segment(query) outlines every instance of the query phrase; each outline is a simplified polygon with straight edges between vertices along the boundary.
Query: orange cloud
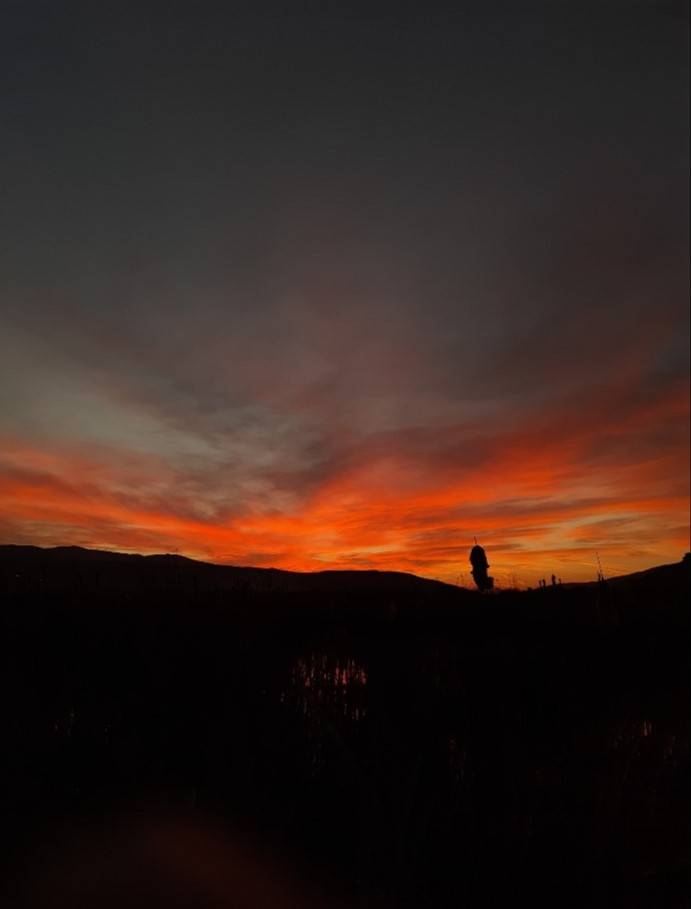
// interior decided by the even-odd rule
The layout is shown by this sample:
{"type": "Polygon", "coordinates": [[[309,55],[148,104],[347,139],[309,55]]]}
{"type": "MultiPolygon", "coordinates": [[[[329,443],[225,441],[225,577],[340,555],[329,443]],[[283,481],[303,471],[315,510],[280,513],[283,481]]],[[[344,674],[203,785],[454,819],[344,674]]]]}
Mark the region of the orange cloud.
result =
{"type": "Polygon", "coordinates": [[[677,389],[659,399],[617,409],[611,406],[587,407],[576,401],[563,420],[552,414],[531,426],[488,437],[461,428],[401,431],[364,440],[306,491],[293,506],[281,510],[248,500],[242,509],[204,508],[197,487],[186,493],[185,478],[161,458],[94,449],[77,452],[55,446],[49,450],[6,439],[0,457],[0,495],[3,505],[0,533],[5,542],[29,542],[47,545],[75,544],[149,552],[178,550],[191,556],[226,562],[270,565],[298,570],[357,567],[404,570],[469,584],[467,554],[475,534],[486,544],[498,582],[533,584],[537,578],[554,572],[569,581],[593,578],[597,550],[608,572],[619,573],[678,558],[688,546],[688,491],[684,480],[689,441],[678,431],[688,418],[688,393],[677,389]]]}

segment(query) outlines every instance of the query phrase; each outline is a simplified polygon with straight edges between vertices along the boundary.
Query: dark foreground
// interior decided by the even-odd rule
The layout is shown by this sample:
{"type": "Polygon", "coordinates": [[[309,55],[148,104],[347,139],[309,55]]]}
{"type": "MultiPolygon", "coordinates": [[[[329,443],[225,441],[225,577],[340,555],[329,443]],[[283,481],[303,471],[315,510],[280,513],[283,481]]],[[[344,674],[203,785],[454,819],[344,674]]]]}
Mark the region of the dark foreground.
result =
{"type": "Polygon", "coordinates": [[[394,576],[355,580],[327,578],[311,589],[254,580],[222,583],[178,560],[160,563],[156,570],[117,566],[9,549],[0,551],[3,751],[0,779],[4,905],[50,907],[402,907],[683,907],[689,896],[689,740],[688,561],[614,583],[484,597],[394,576]]]}

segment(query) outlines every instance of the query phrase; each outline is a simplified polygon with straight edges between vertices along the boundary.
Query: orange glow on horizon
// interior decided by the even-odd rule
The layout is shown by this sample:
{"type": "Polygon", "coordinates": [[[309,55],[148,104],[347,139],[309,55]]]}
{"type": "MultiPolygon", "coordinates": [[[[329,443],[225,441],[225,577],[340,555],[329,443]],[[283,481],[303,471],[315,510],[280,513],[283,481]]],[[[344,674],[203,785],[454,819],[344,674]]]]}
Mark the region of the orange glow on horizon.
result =
{"type": "MultiPolygon", "coordinates": [[[[684,476],[686,452],[663,450],[627,460],[626,445],[613,448],[619,459],[593,457],[593,443],[604,430],[590,415],[556,438],[546,428],[518,431],[498,437],[475,466],[457,467],[452,454],[440,460],[435,470],[397,450],[364,451],[354,462],[326,477],[292,507],[279,509],[249,498],[241,509],[203,508],[194,498],[179,491],[176,472],[161,459],[94,450],[76,452],[56,447],[49,451],[6,438],[0,453],[1,542],[84,546],[149,553],[174,550],[204,560],[309,571],[331,568],[370,568],[407,571],[470,586],[468,553],[475,534],[486,548],[498,585],[530,585],[553,572],[565,581],[590,580],[596,575],[596,549],[608,573],[617,574],[678,560],[688,548],[688,490],[676,478],[684,476]]],[[[605,427],[609,436],[625,440],[643,419],[653,422],[688,418],[687,396],[676,396],[605,427]]]]}

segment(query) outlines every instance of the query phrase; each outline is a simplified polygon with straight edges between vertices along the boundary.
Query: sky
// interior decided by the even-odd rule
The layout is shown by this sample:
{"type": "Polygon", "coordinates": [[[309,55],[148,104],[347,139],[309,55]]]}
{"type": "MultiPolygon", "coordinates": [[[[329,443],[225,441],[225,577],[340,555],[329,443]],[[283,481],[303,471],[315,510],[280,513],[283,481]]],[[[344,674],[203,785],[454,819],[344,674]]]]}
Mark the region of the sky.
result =
{"type": "Polygon", "coordinates": [[[689,547],[688,10],[684,2],[418,3],[64,3],[6,0],[0,14],[0,166],[0,543],[63,544],[141,552],[174,552],[218,562],[297,569],[369,568],[401,570],[469,585],[469,549],[478,537],[500,585],[529,585],[554,573],[565,581],[592,580],[598,554],[608,575],[678,560],[689,547]]]}

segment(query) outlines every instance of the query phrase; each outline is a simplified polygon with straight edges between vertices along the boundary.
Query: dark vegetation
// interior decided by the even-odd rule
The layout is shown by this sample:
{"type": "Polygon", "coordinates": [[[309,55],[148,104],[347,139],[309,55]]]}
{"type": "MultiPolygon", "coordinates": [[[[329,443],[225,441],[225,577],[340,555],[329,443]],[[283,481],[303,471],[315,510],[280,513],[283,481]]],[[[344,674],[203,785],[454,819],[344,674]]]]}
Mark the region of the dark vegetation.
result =
{"type": "Polygon", "coordinates": [[[62,548],[0,547],[3,752],[1,782],[5,905],[257,906],[308,905],[371,907],[534,906],[679,907],[688,905],[689,802],[688,627],[689,561],[608,582],[483,595],[400,574],[331,572],[312,575],[210,566],[173,556],[143,558],[62,548]]]}

